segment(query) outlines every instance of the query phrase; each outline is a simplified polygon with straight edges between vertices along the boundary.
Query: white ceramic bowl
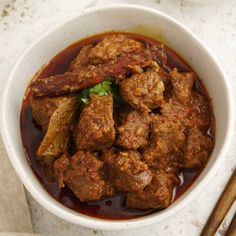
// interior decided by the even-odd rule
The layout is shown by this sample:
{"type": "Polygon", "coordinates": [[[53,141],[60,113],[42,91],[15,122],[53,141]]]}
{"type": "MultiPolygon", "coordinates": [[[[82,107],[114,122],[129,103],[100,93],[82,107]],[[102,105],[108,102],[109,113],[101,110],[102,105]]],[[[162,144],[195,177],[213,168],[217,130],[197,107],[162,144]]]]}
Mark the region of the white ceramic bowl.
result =
{"type": "Polygon", "coordinates": [[[104,7],[99,7],[89,10],[84,11],[77,16],[65,22],[42,37],[35,43],[24,53],[15,66],[8,80],[4,91],[1,115],[1,122],[2,136],[7,152],[12,163],[21,180],[27,189],[38,202],[52,213],[68,221],[90,228],[109,230],[124,229],[144,226],[156,223],[176,213],[184,206],[189,203],[206,184],[216,171],[223,159],[224,154],[232,132],[233,119],[232,104],[232,99],[227,80],[219,64],[205,46],[189,30],[172,18],[158,11],[146,7],[130,5],[112,5],[104,7]],[[25,156],[22,144],[19,124],[22,101],[26,88],[30,80],[38,69],[66,47],[77,40],[97,33],[112,30],[129,30],[135,32],[141,32],[157,37],[177,52],[192,66],[204,83],[213,102],[216,121],[216,140],[215,147],[209,162],[204,170],[192,186],[176,201],[168,208],[164,210],[138,219],[118,221],[113,221],[98,219],[80,214],[64,206],[50,196],[44,189],[32,171],[25,156]]]}

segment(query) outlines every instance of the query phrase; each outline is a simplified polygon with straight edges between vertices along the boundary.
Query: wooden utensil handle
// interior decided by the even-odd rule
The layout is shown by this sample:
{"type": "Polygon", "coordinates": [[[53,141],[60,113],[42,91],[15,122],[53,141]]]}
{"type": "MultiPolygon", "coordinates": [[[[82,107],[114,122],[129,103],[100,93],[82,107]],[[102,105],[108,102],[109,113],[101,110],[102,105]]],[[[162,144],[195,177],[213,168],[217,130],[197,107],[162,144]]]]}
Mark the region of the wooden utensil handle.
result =
{"type": "Polygon", "coordinates": [[[216,232],[231,206],[236,198],[236,171],[235,169],[230,179],[221,196],[216,205],[207,222],[201,234],[201,236],[211,236],[215,235],[216,232]]]}
{"type": "Polygon", "coordinates": [[[236,234],[236,212],[233,218],[227,231],[226,236],[235,236],[236,234]]]}

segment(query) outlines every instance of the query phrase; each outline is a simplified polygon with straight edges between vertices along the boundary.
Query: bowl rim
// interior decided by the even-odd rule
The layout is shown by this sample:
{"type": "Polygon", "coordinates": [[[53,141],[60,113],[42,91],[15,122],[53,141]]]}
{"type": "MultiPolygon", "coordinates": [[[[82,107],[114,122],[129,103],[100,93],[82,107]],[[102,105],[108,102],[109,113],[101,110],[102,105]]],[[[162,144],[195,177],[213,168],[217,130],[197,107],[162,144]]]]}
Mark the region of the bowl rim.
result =
{"type": "Polygon", "coordinates": [[[203,42],[181,23],[170,16],[158,10],[146,6],[131,4],[110,4],[106,5],[101,5],[81,10],[78,14],[63,21],[56,26],[49,30],[41,36],[25,50],[18,60],[11,72],[5,84],[2,96],[1,113],[1,136],[8,156],[15,170],[26,188],[37,202],[52,213],[57,216],[65,220],[88,228],[106,230],[116,230],[141,227],[150,225],[163,220],[167,218],[171,215],[175,215],[178,211],[191,202],[196,196],[210,180],[216,172],[223,160],[228,146],[233,133],[234,120],[233,105],[233,97],[228,80],[220,64],[203,42]],[[226,96],[229,112],[227,123],[227,130],[222,147],[214,163],[199,184],[195,186],[187,196],[169,211],[166,211],[158,215],[154,215],[152,214],[141,218],[137,218],[129,220],[108,220],[91,217],[81,214],[64,206],[60,202],[58,206],[54,201],[56,201],[52,196],[48,197],[45,190],[42,191],[35,187],[24,171],[21,162],[17,157],[17,153],[11,148],[11,135],[8,129],[8,124],[6,115],[8,93],[11,82],[12,83],[15,76],[15,72],[26,54],[42,40],[52,34],[58,29],[84,15],[94,13],[103,10],[117,10],[117,8],[121,10],[124,9],[129,9],[147,12],[158,15],[163,18],[174,23],[176,27],[181,29],[191,36],[192,40],[196,42],[209,56],[218,71],[227,91],[226,96]]]}

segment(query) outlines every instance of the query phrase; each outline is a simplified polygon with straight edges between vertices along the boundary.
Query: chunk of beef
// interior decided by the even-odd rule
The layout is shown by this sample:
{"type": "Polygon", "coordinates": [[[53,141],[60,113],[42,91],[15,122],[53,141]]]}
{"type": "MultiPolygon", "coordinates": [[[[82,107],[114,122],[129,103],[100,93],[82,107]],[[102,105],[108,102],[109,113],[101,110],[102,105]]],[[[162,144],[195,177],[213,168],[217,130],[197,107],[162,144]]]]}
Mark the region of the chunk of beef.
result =
{"type": "Polygon", "coordinates": [[[112,95],[104,96],[99,96],[92,93],[90,103],[83,109],[78,123],[75,128],[75,141],[77,149],[97,150],[101,150],[109,147],[113,144],[115,137],[115,133],[113,115],[113,100],[112,95]]]}
{"type": "Polygon", "coordinates": [[[83,67],[79,70],[75,72],[67,72],[63,74],[52,76],[42,79],[38,79],[32,82],[31,87],[34,97],[42,97],[59,96],[57,95],[72,93],[77,92],[85,88],[90,87],[96,84],[105,80],[109,76],[118,77],[125,74],[130,71],[129,67],[133,65],[138,65],[141,67],[146,66],[147,62],[155,60],[166,62],[166,56],[161,50],[161,48],[153,47],[154,48],[147,49],[129,54],[125,56],[120,57],[113,61],[109,63],[104,64],[95,66],[94,65],[90,65],[86,67],[83,67]]]}
{"type": "Polygon", "coordinates": [[[181,155],[182,148],[185,140],[184,128],[181,123],[177,120],[172,120],[167,118],[160,115],[155,115],[152,122],[151,129],[151,141],[149,145],[144,149],[143,157],[143,161],[148,164],[149,167],[156,170],[159,169],[165,170],[167,172],[175,172],[178,168],[178,160],[181,155]]]}
{"type": "Polygon", "coordinates": [[[201,95],[197,92],[192,92],[192,94],[188,101],[189,102],[183,103],[180,102],[174,97],[171,99],[166,103],[162,105],[162,107],[161,111],[163,115],[170,118],[174,120],[179,120],[187,127],[191,128],[195,126],[201,126],[199,127],[209,126],[211,122],[211,112],[210,105],[208,101],[205,97],[201,95]]]}
{"type": "Polygon", "coordinates": [[[67,172],[70,167],[70,160],[67,153],[65,153],[62,155],[54,161],[53,165],[54,175],[57,180],[58,184],[59,187],[61,188],[65,187],[65,181],[67,176],[67,172]]]}
{"type": "Polygon", "coordinates": [[[182,145],[185,139],[184,130],[184,128],[182,124],[177,120],[175,120],[169,119],[160,115],[155,115],[154,117],[153,115],[151,130],[152,128],[152,144],[160,147],[160,151],[159,152],[163,155],[167,154],[166,153],[174,151],[175,152],[179,150],[179,149],[182,145]]]}
{"type": "Polygon", "coordinates": [[[36,99],[32,99],[30,100],[30,104],[32,111],[33,117],[37,124],[41,126],[44,132],[46,132],[51,117],[54,112],[59,106],[61,104],[66,100],[67,100],[67,97],[59,97],[57,98],[52,98],[36,99]]]}
{"type": "Polygon", "coordinates": [[[209,102],[203,95],[201,95],[197,92],[193,92],[191,97],[190,98],[188,105],[191,108],[186,120],[187,125],[190,127],[198,126],[200,127],[209,126],[211,123],[211,110],[209,102]]]}
{"type": "Polygon", "coordinates": [[[127,194],[126,206],[130,208],[146,209],[150,208],[161,209],[168,207],[171,204],[172,200],[174,186],[179,183],[179,180],[174,175],[168,174],[164,172],[157,172],[153,177],[152,181],[144,190],[137,192],[132,192],[127,194]]]}
{"type": "Polygon", "coordinates": [[[80,51],[77,56],[72,62],[69,71],[79,71],[83,66],[90,65],[94,65],[106,63],[112,60],[114,60],[118,57],[123,56],[127,54],[139,51],[144,49],[144,45],[141,42],[131,39],[124,35],[120,34],[115,34],[117,35],[111,35],[106,37],[94,47],[91,43],[83,47],[80,51]]]}
{"type": "Polygon", "coordinates": [[[171,77],[168,71],[167,71],[162,67],[160,67],[158,71],[157,71],[161,81],[163,81],[165,89],[164,94],[163,92],[164,100],[167,101],[173,96],[173,86],[171,81],[171,77]]]}
{"type": "Polygon", "coordinates": [[[119,34],[113,34],[115,35],[111,35],[107,36],[94,47],[88,55],[88,58],[91,64],[99,64],[108,62],[108,61],[116,59],[118,57],[123,56],[127,54],[139,51],[144,49],[144,44],[136,40],[130,38],[125,35],[119,34]]]}
{"type": "Polygon", "coordinates": [[[51,116],[49,123],[48,128],[44,137],[37,151],[37,158],[45,164],[50,167],[54,159],[58,157],[67,150],[69,142],[70,135],[70,131],[71,127],[75,120],[75,118],[79,104],[79,99],[76,95],[72,97],[68,97],[61,101],[58,107],[51,116]]]}
{"type": "Polygon", "coordinates": [[[164,83],[160,80],[160,78],[158,74],[155,70],[149,70],[145,72],[140,74],[135,74],[129,78],[122,81],[120,88],[120,90],[122,98],[132,106],[137,109],[139,109],[145,111],[150,111],[150,109],[153,109],[159,107],[163,102],[163,93],[165,89],[164,87],[164,83]]]}
{"type": "Polygon", "coordinates": [[[146,113],[142,113],[138,111],[132,110],[127,116],[124,120],[123,124],[118,127],[118,135],[117,144],[122,146],[128,149],[136,149],[142,147],[144,147],[148,143],[150,116],[146,113]]]}
{"type": "Polygon", "coordinates": [[[175,98],[172,98],[168,100],[170,101],[164,103],[161,107],[161,114],[168,119],[168,118],[172,120],[179,120],[181,123],[186,124],[187,119],[188,115],[191,111],[192,108],[191,107],[181,103],[175,98]]]}
{"type": "Polygon", "coordinates": [[[199,128],[195,127],[190,130],[188,137],[184,153],[182,167],[187,168],[195,169],[196,168],[202,168],[207,162],[209,158],[209,155],[213,145],[213,143],[210,137],[203,134],[199,128]]]}
{"type": "Polygon", "coordinates": [[[147,165],[141,161],[141,156],[138,152],[133,150],[125,151],[120,151],[113,148],[104,152],[104,162],[108,165],[109,172],[112,177],[112,181],[117,189],[121,191],[137,191],[141,190],[150,183],[152,177],[151,173],[148,169],[147,165]]]}
{"type": "Polygon", "coordinates": [[[88,56],[93,46],[92,44],[89,44],[82,47],[82,48],[76,57],[72,62],[70,66],[69,71],[79,71],[81,68],[89,63],[89,58],[88,56]]]}
{"type": "Polygon", "coordinates": [[[168,71],[166,71],[163,67],[159,67],[159,69],[157,71],[160,78],[164,83],[165,85],[171,82],[171,77],[168,71]]]}
{"type": "Polygon", "coordinates": [[[64,155],[62,156],[54,162],[54,166],[55,176],[58,178],[59,186],[63,187],[65,182],[73,192],[81,201],[96,200],[100,199],[103,196],[109,196],[114,194],[114,190],[112,186],[104,179],[103,166],[103,162],[99,160],[96,156],[89,152],[85,151],[78,151],[70,160],[64,155]]]}
{"type": "Polygon", "coordinates": [[[179,169],[179,160],[180,160],[182,156],[181,149],[177,152],[175,153],[166,153],[165,155],[161,155],[158,153],[159,149],[159,147],[157,146],[151,145],[147,147],[146,146],[143,156],[143,160],[149,167],[152,171],[163,170],[168,173],[178,173],[179,169]]]}
{"type": "Polygon", "coordinates": [[[131,113],[134,109],[132,107],[127,104],[123,104],[123,106],[119,107],[120,106],[115,106],[114,109],[114,115],[115,125],[116,131],[120,125],[121,126],[124,122],[125,124],[128,114],[131,113]]]}
{"type": "Polygon", "coordinates": [[[161,68],[157,62],[155,61],[149,60],[151,61],[146,61],[146,63],[142,65],[142,67],[138,65],[129,65],[128,67],[130,70],[131,74],[140,74],[144,72],[144,71],[150,69],[148,70],[153,70],[157,72],[161,69],[161,68]]]}
{"type": "Polygon", "coordinates": [[[171,75],[171,79],[173,86],[173,93],[180,102],[188,102],[192,94],[192,89],[195,78],[195,74],[193,72],[179,73],[176,68],[172,70],[170,74],[171,75]]]}

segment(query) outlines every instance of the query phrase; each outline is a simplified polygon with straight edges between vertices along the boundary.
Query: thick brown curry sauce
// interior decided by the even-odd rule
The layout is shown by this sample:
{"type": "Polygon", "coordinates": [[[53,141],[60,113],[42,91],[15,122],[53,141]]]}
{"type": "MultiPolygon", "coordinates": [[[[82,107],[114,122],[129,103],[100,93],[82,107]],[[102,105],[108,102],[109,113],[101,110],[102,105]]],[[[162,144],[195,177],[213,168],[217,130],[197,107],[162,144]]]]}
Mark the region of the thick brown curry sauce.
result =
{"type": "MultiPolygon", "coordinates": [[[[102,200],[91,202],[81,202],[68,187],[63,188],[59,188],[57,182],[46,173],[44,168],[40,165],[36,159],[36,151],[43,138],[44,134],[41,128],[34,122],[31,109],[29,103],[30,91],[25,98],[22,106],[20,123],[21,129],[22,141],[28,161],[35,174],[48,193],[64,205],[74,210],[83,214],[99,218],[113,220],[127,219],[139,217],[155,212],[157,210],[150,209],[146,210],[134,209],[129,209],[124,207],[125,198],[125,194],[121,193],[109,198],[106,198],[102,200]]],[[[110,33],[105,33],[103,34],[94,36],[77,42],[67,48],[57,55],[37,74],[37,78],[42,78],[66,72],[72,60],[76,57],[82,46],[92,43],[95,44],[98,42],[110,33]]],[[[192,171],[181,171],[181,184],[174,189],[173,201],[186,191],[192,184],[200,173],[202,170],[192,171]]],[[[175,67],[181,72],[193,71],[193,69],[181,58],[174,51],[167,47],[163,48],[168,57],[167,64],[167,68],[171,69],[175,67]]],[[[160,44],[158,41],[147,37],[131,33],[127,33],[129,37],[134,38],[146,43],[147,45],[160,44]]],[[[197,90],[202,94],[207,95],[206,91],[203,86],[200,80],[198,79],[193,88],[197,90]]],[[[214,130],[209,126],[208,134],[213,136],[214,130]]]]}

